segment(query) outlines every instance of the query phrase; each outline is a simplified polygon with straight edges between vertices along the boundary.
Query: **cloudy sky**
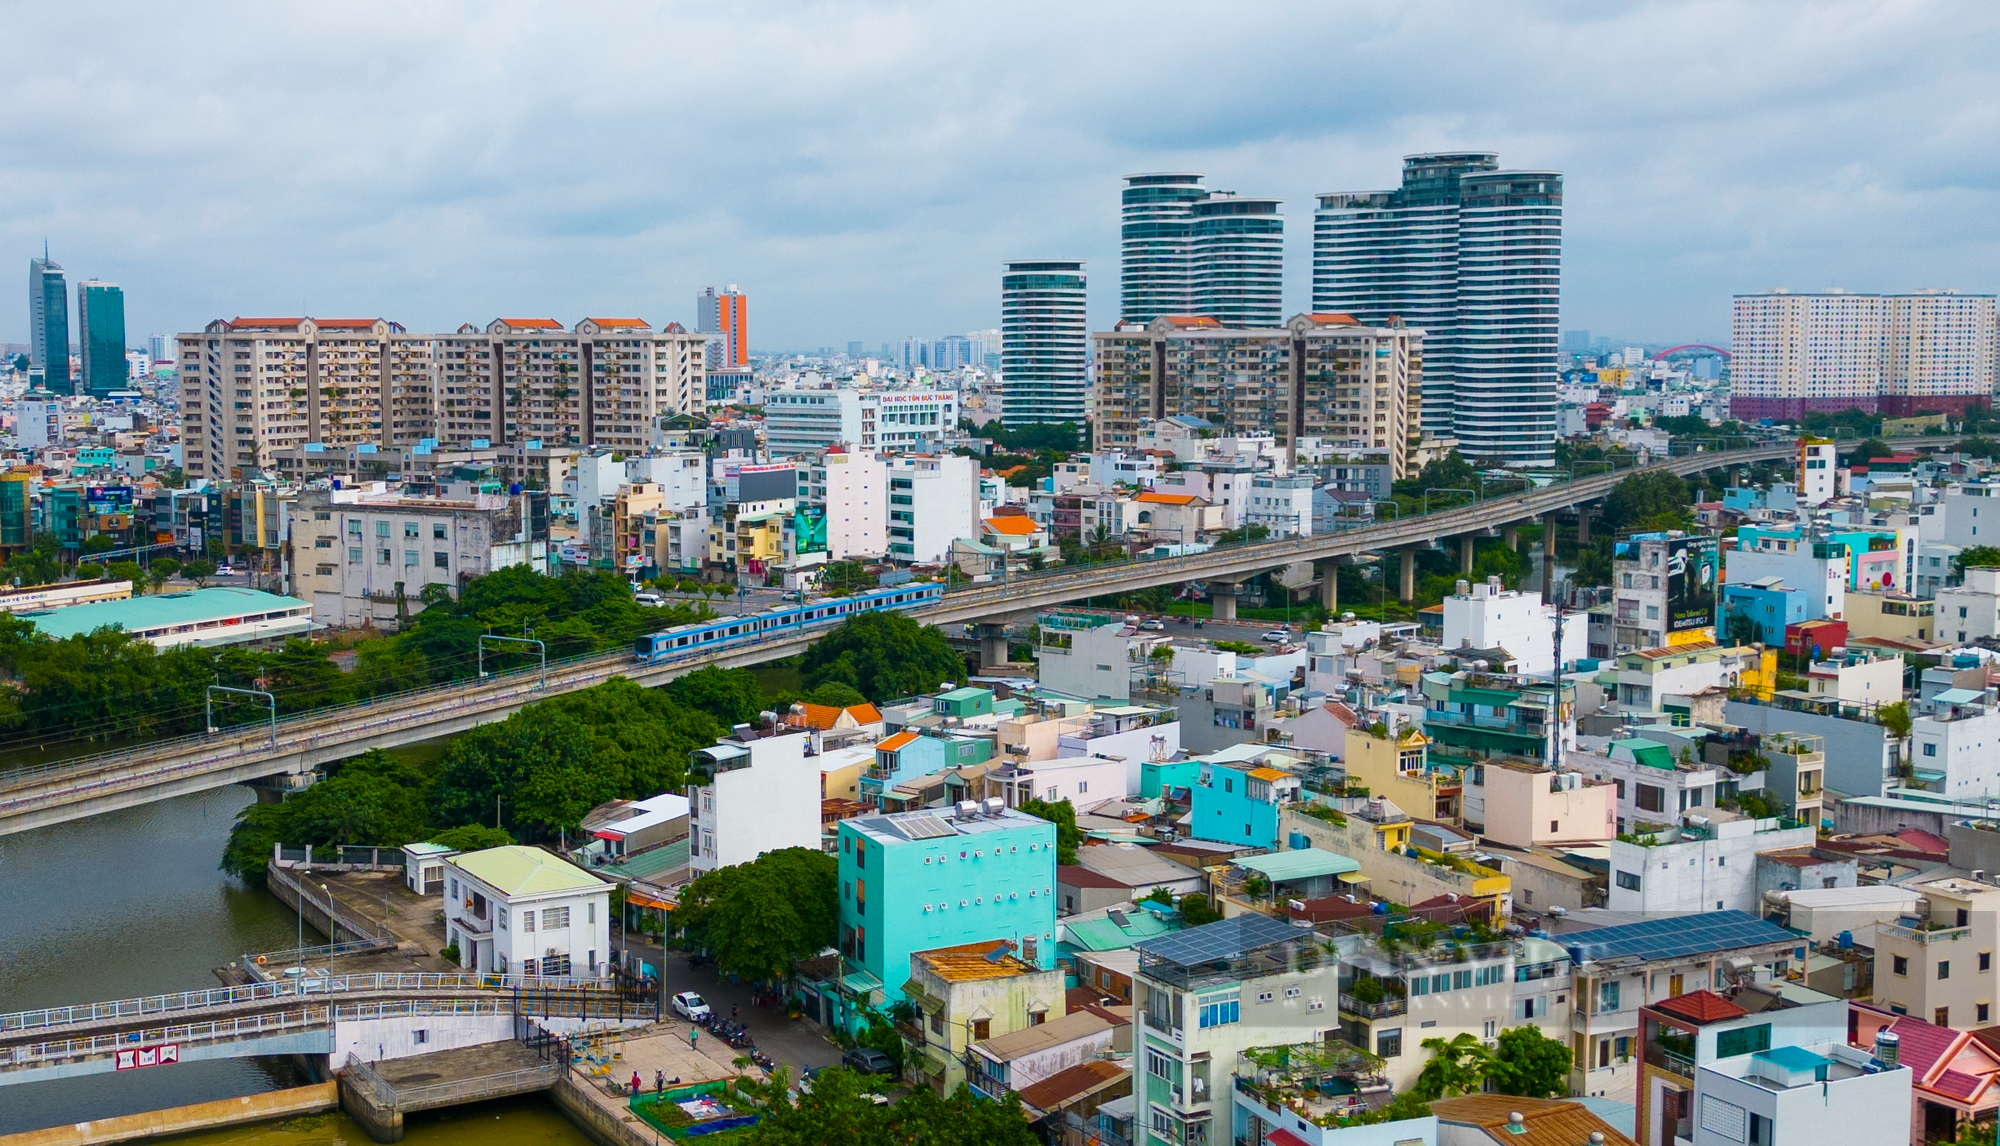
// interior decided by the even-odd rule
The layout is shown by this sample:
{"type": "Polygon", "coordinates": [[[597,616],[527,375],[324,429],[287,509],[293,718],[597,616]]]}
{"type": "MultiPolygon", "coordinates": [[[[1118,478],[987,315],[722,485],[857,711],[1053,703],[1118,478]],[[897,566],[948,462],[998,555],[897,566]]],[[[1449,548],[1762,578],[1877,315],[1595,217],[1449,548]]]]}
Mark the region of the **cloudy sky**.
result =
{"type": "MultiPolygon", "coordinates": [[[[1567,177],[1564,326],[1642,340],[1726,337],[1730,293],[1769,288],[2000,288],[2000,4],[1880,0],[1868,3],[1711,2],[1201,3],[626,4],[582,3],[96,4],[0,6],[12,66],[0,78],[0,232],[20,271],[45,239],[69,272],[125,285],[132,341],[239,314],[382,315],[423,330],[510,316],[629,315],[690,323],[699,287],[735,283],[750,295],[755,349],[870,343],[998,325],[998,269],[1004,258],[1081,256],[1091,264],[1093,325],[1115,321],[1119,177],[1138,170],[1201,170],[1212,187],[1285,199],[1288,311],[1308,305],[1313,194],[1394,186],[1401,154],[1436,148],[1497,149],[1505,166],[1561,169],[1567,177]]],[[[25,300],[0,309],[0,339],[25,339],[25,300]]]]}

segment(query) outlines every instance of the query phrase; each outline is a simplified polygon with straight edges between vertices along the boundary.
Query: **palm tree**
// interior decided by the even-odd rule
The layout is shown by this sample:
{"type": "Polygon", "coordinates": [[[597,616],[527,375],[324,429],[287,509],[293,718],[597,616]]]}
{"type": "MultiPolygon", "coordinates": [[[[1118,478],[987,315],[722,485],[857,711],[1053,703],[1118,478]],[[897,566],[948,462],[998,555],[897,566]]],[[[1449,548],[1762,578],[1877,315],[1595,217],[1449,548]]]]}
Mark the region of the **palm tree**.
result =
{"type": "Polygon", "coordinates": [[[1462,1033],[1449,1040],[1438,1038],[1424,1039],[1420,1045],[1433,1053],[1432,1057],[1421,1070],[1412,1089],[1427,1101],[1475,1092],[1480,1089],[1493,1063],[1492,1052],[1471,1033],[1462,1033]]]}

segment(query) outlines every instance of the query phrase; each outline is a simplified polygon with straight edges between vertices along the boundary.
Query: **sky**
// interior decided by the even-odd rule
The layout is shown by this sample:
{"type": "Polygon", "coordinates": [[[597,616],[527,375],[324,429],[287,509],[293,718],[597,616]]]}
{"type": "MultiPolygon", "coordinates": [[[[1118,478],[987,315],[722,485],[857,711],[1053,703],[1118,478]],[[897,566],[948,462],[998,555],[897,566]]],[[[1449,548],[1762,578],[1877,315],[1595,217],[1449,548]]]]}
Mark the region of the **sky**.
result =
{"type": "MultiPolygon", "coordinates": [[[[1563,328],[1651,342],[1726,339],[1731,294],[1766,289],[2000,289],[2000,4],[1879,0],[1867,3],[1706,2],[1292,3],[534,4],[530,3],[122,4],[0,5],[0,33],[15,63],[0,78],[0,234],[21,272],[44,243],[71,276],[124,285],[131,343],[238,315],[383,316],[420,331],[503,317],[631,316],[692,326],[699,288],[735,284],[748,294],[752,349],[788,351],[997,327],[1000,264],[1013,257],[1088,259],[1093,329],[1117,320],[1118,194],[1124,174],[1153,170],[1203,171],[1211,188],[1284,199],[1287,314],[1308,307],[1314,194],[1395,186],[1402,154],[1443,148],[1497,150],[1504,168],[1556,169],[1566,176],[1563,328]]],[[[0,340],[26,340],[26,298],[0,310],[0,340]]]]}

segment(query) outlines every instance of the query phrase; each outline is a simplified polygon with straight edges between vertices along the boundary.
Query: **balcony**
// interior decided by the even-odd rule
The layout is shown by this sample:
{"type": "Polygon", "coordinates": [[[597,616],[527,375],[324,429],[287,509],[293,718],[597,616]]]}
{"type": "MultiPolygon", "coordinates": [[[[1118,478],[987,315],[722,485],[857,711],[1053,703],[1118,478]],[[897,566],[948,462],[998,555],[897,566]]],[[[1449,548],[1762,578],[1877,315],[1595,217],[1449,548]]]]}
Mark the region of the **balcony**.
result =
{"type": "Polygon", "coordinates": [[[1968,937],[1970,933],[1970,927],[1944,927],[1934,924],[1921,924],[1914,927],[1901,920],[1894,923],[1884,922],[1877,925],[1878,934],[1927,946],[1933,944],[1951,942],[1968,937]]]}
{"type": "Polygon", "coordinates": [[[1407,1013],[1407,999],[1402,997],[1389,997],[1373,1003],[1366,1003],[1352,995],[1343,993],[1338,996],[1340,1013],[1370,1020],[1384,1018],[1407,1013]]]}

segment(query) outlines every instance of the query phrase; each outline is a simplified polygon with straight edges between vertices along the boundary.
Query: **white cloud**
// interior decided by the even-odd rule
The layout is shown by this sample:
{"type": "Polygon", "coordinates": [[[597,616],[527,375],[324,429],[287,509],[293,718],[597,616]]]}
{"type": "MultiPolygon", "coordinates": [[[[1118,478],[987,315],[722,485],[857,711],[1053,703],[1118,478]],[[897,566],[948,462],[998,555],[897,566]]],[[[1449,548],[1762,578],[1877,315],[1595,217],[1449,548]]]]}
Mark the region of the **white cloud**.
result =
{"type": "MultiPolygon", "coordinates": [[[[834,345],[995,325],[999,262],[1027,255],[1082,255],[1091,263],[1095,324],[1115,319],[1118,177],[1149,168],[1205,170],[1212,186],[1283,197],[1290,236],[1288,305],[1306,306],[1314,193],[1394,185],[1401,153],[1446,146],[1496,149],[1508,166],[1562,169],[1568,182],[1565,325],[1636,338],[1724,335],[1728,294],[1776,285],[1994,290],[2000,110],[1993,65],[2000,14],[1979,3],[1721,3],[1207,4],[647,5],[405,4],[9,7],[0,25],[17,64],[0,78],[0,234],[23,260],[47,238],[70,271],[124,282],[135,337],[240,313],[382,314],[421,329],[510,314],[628,313],[687,321],[700,285],[738,283],[751,295],[753,342],[761,348],[834,345]]],[[[22,338],[24,307],[0,308],[0,331],[22,338]]]]}

